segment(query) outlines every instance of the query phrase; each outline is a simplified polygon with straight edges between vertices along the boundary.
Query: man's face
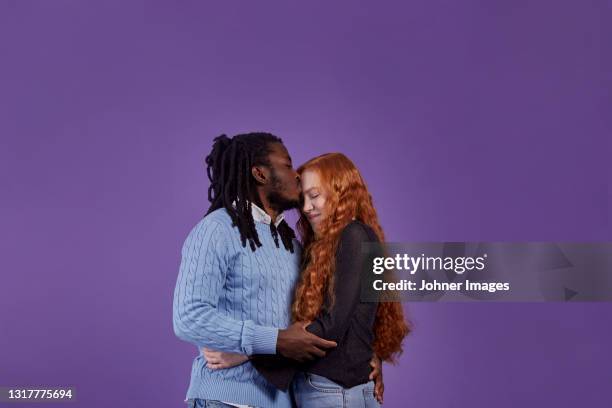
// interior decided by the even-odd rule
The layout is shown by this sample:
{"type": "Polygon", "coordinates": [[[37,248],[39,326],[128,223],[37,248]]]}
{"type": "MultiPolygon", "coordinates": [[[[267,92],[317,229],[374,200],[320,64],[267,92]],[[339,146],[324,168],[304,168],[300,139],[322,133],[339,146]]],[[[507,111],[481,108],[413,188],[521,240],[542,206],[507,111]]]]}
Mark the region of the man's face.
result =
{"type": "Polygon", "coordinates": [[[283,144],[279,143],[273,143],[269,146],[270,152],[268,157],[270,170],[270,185],[267,194],[268,199],[271,205],[279,211],[283,211],[298,207],[300,202],[301,187],[297,172],[293,169],[291,157],[283,144]]]}

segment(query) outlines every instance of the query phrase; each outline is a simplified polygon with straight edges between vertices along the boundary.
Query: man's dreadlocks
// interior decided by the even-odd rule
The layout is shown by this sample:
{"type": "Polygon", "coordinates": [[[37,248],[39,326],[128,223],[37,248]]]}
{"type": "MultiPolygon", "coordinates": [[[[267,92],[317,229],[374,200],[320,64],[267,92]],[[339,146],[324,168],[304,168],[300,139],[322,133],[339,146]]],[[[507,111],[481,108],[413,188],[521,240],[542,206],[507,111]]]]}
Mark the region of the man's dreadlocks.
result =
{"type": "MultiPolygon", "coordinates": [[[[233,225],[237,227],[240,233],[242,246],[246,247],[247,239],[253,252],[261,245],[252,215],[252,199],[258,206],[263,207],[256,192],[256,182],[251,172],[253,166],[269,166],[270,143],[283,143],[280,138],[269,133],[258,133],[238,134],[232,138],[222,135],[215,138],[211,153],[206,157],[207,173],[210,183],[208,191],[208,199],[211,204],[206,215],[220,208],[225,208],[232,219],[233,225]]],[[[278,238],[279,234],[285,248],[293,253],[293,239],[296,235],[284,219],[276,228],[273,222],[269,225],[277,247],[279,247],[278,238]]]]}

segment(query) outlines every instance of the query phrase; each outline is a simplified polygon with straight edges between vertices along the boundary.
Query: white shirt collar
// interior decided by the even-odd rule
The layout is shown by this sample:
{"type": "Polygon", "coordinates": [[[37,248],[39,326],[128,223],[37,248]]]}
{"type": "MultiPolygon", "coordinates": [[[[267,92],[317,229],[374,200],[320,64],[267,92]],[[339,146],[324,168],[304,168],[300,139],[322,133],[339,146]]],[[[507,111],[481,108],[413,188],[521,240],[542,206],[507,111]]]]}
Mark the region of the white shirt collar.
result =
{"type": "MultiPolygon", "coordinates": [[[[262,222],[269,225],[271,224],[271,216],[268,214],[261,208],[254,203],[250,203],[252,208],[251,211],[254,222],[262,222]]],[[[284,212],[277,215],[275,223],[274,222],[275,227],[278,227],[280,223],[284,220],[284,212]]],[[[235,201],[231,204],[235,207],[235,201]]]]}

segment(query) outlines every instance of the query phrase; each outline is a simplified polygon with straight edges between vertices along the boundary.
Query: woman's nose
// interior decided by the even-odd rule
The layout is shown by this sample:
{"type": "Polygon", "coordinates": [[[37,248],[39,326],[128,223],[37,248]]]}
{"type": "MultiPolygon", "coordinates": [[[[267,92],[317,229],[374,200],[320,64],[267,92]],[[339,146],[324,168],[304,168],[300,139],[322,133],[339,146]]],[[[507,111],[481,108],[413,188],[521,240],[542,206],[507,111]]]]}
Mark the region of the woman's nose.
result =
{"type": "Polygon", "coordinates": [[[309,200],[304,200],[303,208],[303,212],[308,213],[312,210],[312,206],[309,200]]]}

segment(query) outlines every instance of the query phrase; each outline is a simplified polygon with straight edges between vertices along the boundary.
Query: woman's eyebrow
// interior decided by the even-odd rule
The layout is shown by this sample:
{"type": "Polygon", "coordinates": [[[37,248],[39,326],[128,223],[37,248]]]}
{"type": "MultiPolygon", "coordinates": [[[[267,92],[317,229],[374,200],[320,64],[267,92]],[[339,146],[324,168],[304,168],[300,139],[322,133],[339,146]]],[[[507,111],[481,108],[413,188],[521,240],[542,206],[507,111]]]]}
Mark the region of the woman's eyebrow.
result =
{"type": "Polygon", "coordinates": [[[305,194],[307,194],[313,191],[314,190],[318,190],[318,188],[319,187],[315,186],[313,187],[312,187],[308,189],[303,192],[305,194]]]}

